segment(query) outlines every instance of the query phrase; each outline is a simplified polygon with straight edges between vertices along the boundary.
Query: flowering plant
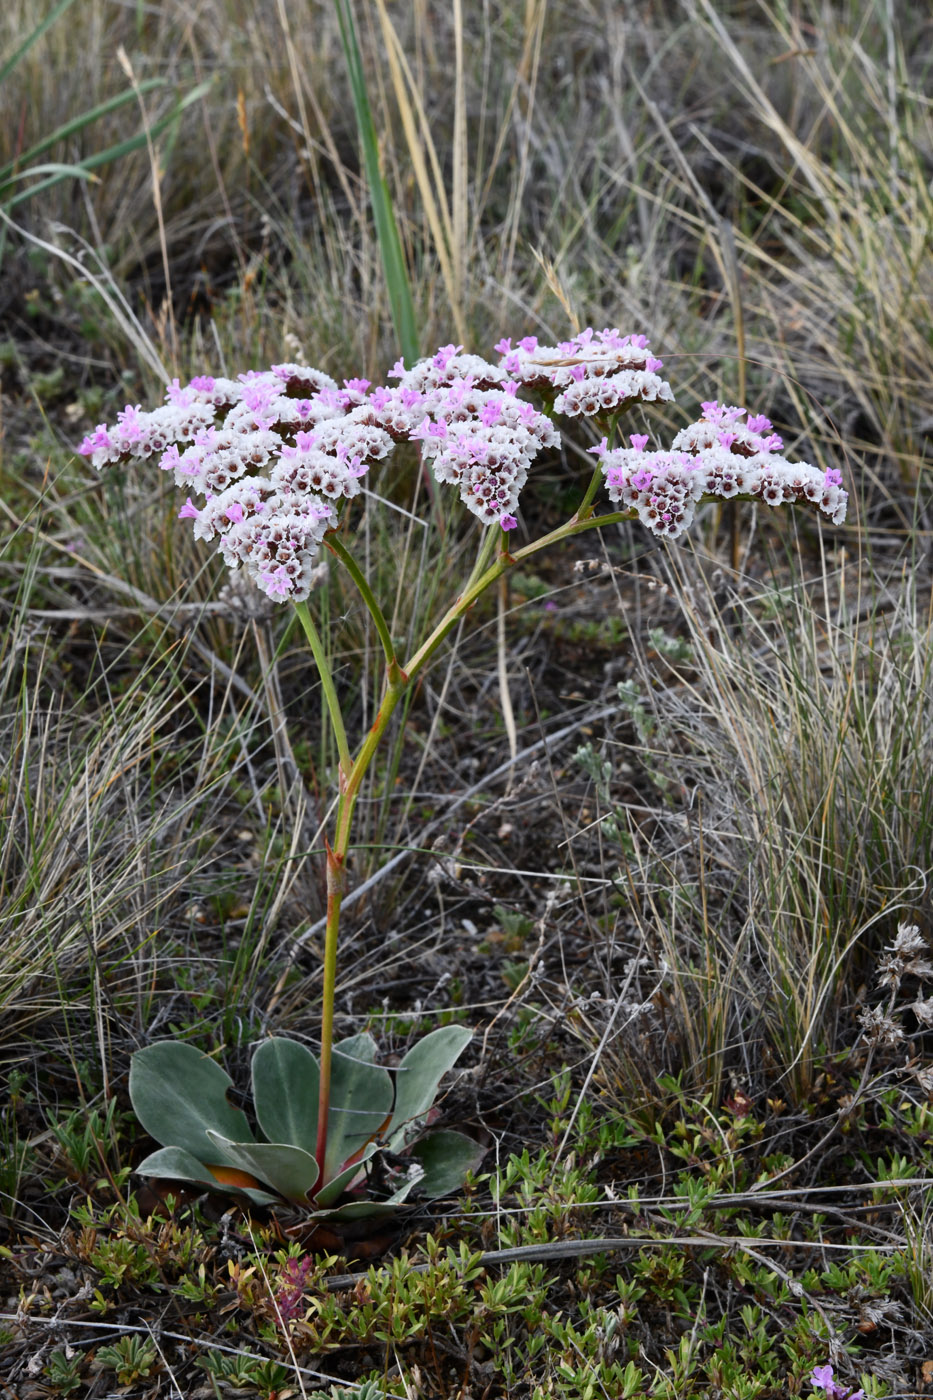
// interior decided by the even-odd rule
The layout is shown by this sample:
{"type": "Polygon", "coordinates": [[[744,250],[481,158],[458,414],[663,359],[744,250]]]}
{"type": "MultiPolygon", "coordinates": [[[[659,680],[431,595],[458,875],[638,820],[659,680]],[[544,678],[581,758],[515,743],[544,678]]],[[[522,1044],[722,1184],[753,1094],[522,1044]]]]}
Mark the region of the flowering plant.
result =
{"type": "MultiPolygon", "coordinates": [[[[397,705],[459,620],[507,569],[580,532],[635,517],[658,536],[674,540],[687,529],[702,501],[734,498],[810,505],[837,524],[845,517],[847,498],[838,472],[787,459],[768,419],[711,400],[667,448],[651,448],[646,434],[631,433],[626,446],[616,436],[620,417],[635,405],[671,402],[674,396],[644,336],[588,329],[556,346],[542,346],[535,337],[499,341],[495,363],[451,345],[409,367],[399,359],[384,387],[349,378],[341,387],[325,373],[295,363],[230,378],[203,376],[170,385],[164,405],[150,412],[128,405],[113,427],[99,426],[78,449],[98,468],[154,458],[187,494],[179,518],[192,520],[196,538],[214,542],[229,568],[242,571],[268,598],[295,607],[316,663],[339,757],[339,792],[333,831],[327,846],[327,897],[320,1062],[314,1080],[317,1098],[311,1148],[309,1118],[292,1139],[272,1138],[314,1157],[315,1176],[305,1162],[302,1195],[321,1204],[335,1198],[330,1186],[354,1180],[363,1158],[354,1156],[345,1173],[331,1135],[347,1109],[334,1059],[333,1026],[338,930],[354,811],[361,785],[397,705]],[[386,617],[353,551],[346,527],[350,501],[362,492],[364,479],[401,442],[415,443],[437,482],[457,488],[462,502],[485,528],[470,576],[419,646],[407,658],[398,657],[386,617]],[[315,563],[323,543],[345,567],[370,614],[385,655],[385,685],[375,722],[353,753],[326,654],[308,606],[315,563]],[[537,456],[561,444],[558,419],[592,419],[601,441],[591,449],[597,460],[574,513],[563,525],[513,550],[521,493],[537,456]],[[602,483],[614,509],[599,515],[593,502],[602,483]]],[[[195,1150],[182,1158],[165,1095],[158,1113],[149,1113],[140,1085],[156,1100],[158,1074],[170,1068],[164,1044],[138,1053],[132,1083],[138,1115],[171,1154],[149,1157],[145,1170],[216,1184],[201,1169],[209,1143],[226,1153],[223,1161],[273,1186],[267,1145],[261,1156],[230,1135],[234,1124],[199,1124],[195,1150]]],[[[375,1125],[365,1144],[377,1143],[384,1119],[391,1142],[395,1119],[357,1097],[353,1108],[371,1113],[375,1125]]],[[[272,1041],[260,1046],[254,1060],[273,1063],[272,1041]]],[[[286,1094],[285,1079],[277,1090],[270,1080],[263,1095],[286,1094]]],[[[262,1131],[270,1133],[256,1097],[262,1131]]]]}
{"type": "Polygon", "coordinates": [[[306,1208],[312,1202],[315,1217],[369,1218],[395,1211],[414,1187],[433,1198],[457,1188],[482,1155],[473,1139],[449,1130],[424,1131],[442,1075],[455,1063],[472,1036],[467,1029],[451,1024],[426,1035],[408,1051],[393,1074],[375,1063],[378,1047],[369,1035],[352,1036],[334,1045],[329,1119],[323,1163],[316,1161],[320,1074],[318,1061],[302,1043],[274,1036],[262,1041],[252,1056],[251,1075],[254,1112],[264,1140],[256,1141],[244,1113],[227,1100],[231,1080],[220,1066],[187,1042],[157,1041],[134,1054],[130,1076],[130,1097],[141,1124],[163,1147],[140,1163],[139,1172],[152,1177],[187,1181],[265,1206],[283,1199],[306,1208]],[[374,1167],[380,1167],[388,1190],[383,1201],[352,1199],[355,1190],[374,1167]]]}
{"type": "Polygon", "coordinates": [[[826,1400],[864,1400],[864,1391],[860,1389],[852,1391],[834,1379],[834,1371],[831,1364],[815,1366],[809,1379],[811,1386],[816,1390],[822,1391],[826,1400]]]}

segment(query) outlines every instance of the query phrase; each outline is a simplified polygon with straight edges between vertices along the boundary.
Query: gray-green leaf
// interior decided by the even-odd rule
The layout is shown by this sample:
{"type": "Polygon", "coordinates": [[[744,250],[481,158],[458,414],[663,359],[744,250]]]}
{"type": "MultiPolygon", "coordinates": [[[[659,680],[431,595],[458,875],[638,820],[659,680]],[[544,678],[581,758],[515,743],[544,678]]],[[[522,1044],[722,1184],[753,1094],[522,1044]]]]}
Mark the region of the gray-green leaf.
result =
{"type": "Polygon", "coordinates": [[[266,1205],[274,1203],[278,1198],[262,1190],[236,1186],[218,1181],[204,1164],[191,1154],[180,1148],[166,1146],[151,1154],[140,1163],[135,1170],[140,1175],[160,1179],[169,1179],[189,1183],[243,1199],[247,1199],[255,1204],[266,1205]]]}
{"type": "Polygon", "coordinates": [[[224,1070],[206,1055],[185,1042],[161,1041],[137,1051],[132,1057],[129,1081],[129,1092],[133,1108],[144,1129],[160,1144],[184,1149],[199,1161],[213,1160],[213,1150],[207,1135],[208,1128],[235,1142],[253,1141],[253,1136],[244,1113],[230,1104],[226,1096],[232,1082],[224,1070]]]}
{"type": "Polygon", "coordinates": [[[396,1073],[396,1088],[394,1112],[388,1130],[388,1146],[397,1153],[420,1128],[420,1120],[433,1105],[441,1078],[454,1064],[472,1037],[472,1032],[461,1026],[451,1025],[434,1030],[419,1041],[404,1055],[396,1073]]]}
{"type": "Polygon", "coordinates": [[[207,1136],[222,1151],[226,1159],[272,1188],[282,1196],[298,1204],[308,1205],[308,1194],[317,1182],[318,1170],[314,1157],[300,1148],[284,1144],[265,1144],[232,1142],[209,1128],[207,1136]]]}
{"type": "Polygon", "coordinates": [[[387,1070],[374,1064],[377,1048],[371,1036],[362,1034],[342,1040],[333,1046],[331,1094],[325,1161],[324,1180],[328,1182],[339,1173],[349,1158],[361,1150],[380,1130],[391,1114],[394,1094],[392,1079],[387,1070]]]}
{"type": "Polygon", "coordinates": [[[316,1151],[319,1086],[319,1067],[317,1059],[303,1044],[286,1038],[276,1037],[262,1041],[253,1055],[251,1072],[254,1106],[257,1120],[264,1135],[270,1142],[291,1144],[313,1155],[316,1151]]]}
{"type": "Polygon", "coordinates": [[[458,1191],[462,1186],[469,1172],[478,1168],[485,1154],[485,1149],[474,1140],[465,1135],[449,1130],[439,1130],[425,1136],[411,1149],[411,1154],[423,1167],[424,1175],[417,1185],[418,1192],[432,1199],[458,1191]]]}
{"type": "Polygon", "coordinates": [[[348,1189],[357,1176],[361,1173],[364,1167],[380,1149],[378,1144],[370,1141],[364,1149],[359,1159],[330,1180],[326,1181],[324,1185],[316,1194],[315,1198],[317,1203],[322,1207],[330,1206],[344,1191],[348,1189]]]}

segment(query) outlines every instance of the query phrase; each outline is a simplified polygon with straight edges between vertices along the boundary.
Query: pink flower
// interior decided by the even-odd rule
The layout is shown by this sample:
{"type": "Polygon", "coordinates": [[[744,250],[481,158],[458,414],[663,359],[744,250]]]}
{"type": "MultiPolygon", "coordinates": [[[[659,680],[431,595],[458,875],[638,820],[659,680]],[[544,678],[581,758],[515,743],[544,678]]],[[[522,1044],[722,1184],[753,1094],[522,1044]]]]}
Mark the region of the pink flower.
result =
{"type": "Polygon", "coordinates": [[[182,407],[187,406],[194,401],[194,391],[191,385],[182,388],[177,377],[172,380],[167,389],[166,399],[170,403],[182,407]]]}
{"type": "Polygon", "coordinates": [[[178,514],[178,519],[185,519],[189,518],[194,519],[198,518],[200,513],[193,503],[189,495],[181,510],[178,514]]]}
{"type": "Polygon", "coordinates": [[[265,586],[270,597],[287,597],[292,588],[292,582],[284,566],[280,566],[273,571],[264,572],[260,575],[261,581],[265,586]]]}
{"type": "Polygon", "coordinates": [[[463,349],[463,345],[457,346],[449,343],[449,345],[439,348],[433,360],[434,366],[442,371],[446,370],[449,363],[454,357],[461,353],[463,349]]]}
{"type": "Polygon", "coordinates": [[[811,1385],[816,1389],[823,1390],[827,1400],[864,1400],[864,1390],[851,1391],[835,1381],[832,1364],[815,1367],[809,1379],[811,1385]]]}
{"type": "Polygon", "coordinates": [[[499,524],[504,531],[510,531],[516,528],[518,524],[516,517],[508,514],[503,514],[499,520],[499,524]]]}
{"type": "Polygon", "coordinates": [[[647,445],[649,438],[647,434],[631,434],[629,439],[633,450],[639,451],[643,451],[647,445]]]}
{"type": "Polygon", "coordinates": [[[128,441],[137,441],[142,435],[142,426],[139,421],[139,415],[141,411],[141,405],[129,405],[117,414],[119,423],[128,441]]]}
{"type": "Polygon", "coordinates": [[[423,420],[417,425],[409,430],[408,436],[412,440],[426,440],[431,434],[431,429],[432,425],[430,417],[425,416],[423,420]]]}
{"type": "Polygon", "coordinates": [[[91,456],[96,450],[107,450],[111,448],[112,444],[107,431],[106,425],[100,423],[92,434],[85,436],[78,450],[80,455],[91,456]]]}

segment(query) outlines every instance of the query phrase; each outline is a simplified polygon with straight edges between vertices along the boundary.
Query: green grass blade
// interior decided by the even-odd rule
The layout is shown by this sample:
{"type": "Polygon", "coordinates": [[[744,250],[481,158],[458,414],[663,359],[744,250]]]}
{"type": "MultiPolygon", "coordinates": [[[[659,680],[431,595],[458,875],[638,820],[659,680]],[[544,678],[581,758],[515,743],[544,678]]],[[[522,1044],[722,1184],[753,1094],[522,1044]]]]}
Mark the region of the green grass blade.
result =
{"type": "Polygon", "coordinates": [[[18,64],[35,43],[41,39],[44,35],[71,6],[74,0],[60,0],[59,4],[55,7],[45,19],[39,23],[20,46],[0,68],[0,84],[15,69],[18,64]]]}
{"type": "MultiPolygon", "coordinates": [[[[65,178],[90,178],[88,170],[81,164],[72,164],[56,162],[47,162],[17,173],[0,183],[0,200],[3,200],[8,190],[18,182],[41,175],[53,177],[34,185],[20,197],[25,198],[35,190],[45,188],[58,183],[65,178]]],[[[11,207],[15,200],[9,202],[7,207],[11,207]]]]}
{"type": "MultiPolygon", "coordinates": [[[[4,202],[3,207],[9,210],[40,192],[52,187],[66,178],[80,177],[85,178],[93,170],[116,161],[145,145],[147,140],[147,132],[142,131],[104,150],[86,158],[76,166],[64,166],[44,180],[4,202]]],[[[149,129],[148,139],[155,139],[194,102],[200,99],[210,87],[212,80],[207,80],[177,101],[169,112],[165,114],[149,129]]],[[[8,184],[0,188],[0,201],[6,188],[8,184]]],[[[53,169],[50,165],[39,169],[53,169]]],[[[22,172],[27,175],[35,172],[22,172]]]]}
{"type": "MultiPolygon", "coordinates": [[[[24,170],[59,141],[68,139],[89,125],[132,101],[137,100],[138,94],[132,90],[126,90],[62,125],[22,154],[14,161],[8,162],[0,168],[0,182],[6,182],[17,166],[24,170]]],[[[152,90],[166,85],[164,79],[152,78],[139,85],[139,93],[144,95],[152,90]]]]}
{"type": "Polygon", "coordinates": [[[399,233],[386,183],[380,168],[377,137],[369,101],[350,0],[335,0],[335,6],[348,67],[357,125],[361,142],[375,225],[382,258],[394,324],[403,356],[408,364],[414,363],[420,352],[413,301],[399,233]]]}

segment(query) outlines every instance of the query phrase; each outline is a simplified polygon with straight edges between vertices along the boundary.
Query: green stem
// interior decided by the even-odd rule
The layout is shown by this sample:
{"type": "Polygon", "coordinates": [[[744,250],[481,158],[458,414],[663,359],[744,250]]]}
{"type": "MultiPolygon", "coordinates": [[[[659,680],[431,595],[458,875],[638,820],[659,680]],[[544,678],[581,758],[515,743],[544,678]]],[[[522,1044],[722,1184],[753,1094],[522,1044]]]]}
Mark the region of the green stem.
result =
{"type": "Polygon", "coordinates": [[[340,908],[343,899],[345,855],[339,856],[327,843],[327,904],[323,974],[321,1043],[316,1153],[319,1189],[325,1184],[325,1167],[329,1117],[337,957],[340,908]]]}
{"type": "Polygon", "coordinates": [[[337,745],[343,783],[348,779],[352,768],[352,760],[343,719],[332,676],[323,644],[312,619],[306,602],[295,603],[295,609],[307,637],[319,675],[337,745]]]}
{"type": "Polygon", "coordinates": [[[394,663],[387,668],[387,687],[376,718],[349,770],[349,774],[339,798],[333,845],[327,847],[327,908],[323,973],[321,1046],[316,1157],[319,1168],[319,1185],[323,1185],[330,1100],[331,1072],[339,919],[345,883],[346,865],[355,806],[363,779],[391,717],[408,684],[408,676],[394,663]]]}
{"type": "MultiPolygon", "coordinates": [[[[589,508],[602,481],[602,463],[598,460],[583,498],[577,510],[575,518],[584,518],[589,512],[589,508]]],[[[607,451],[611,451],[613,447],[617,429],[622,413],[618,413],[610,417],[605,435],[607,451]]]]}
{"type": "Polygon", "coordinates": [[[497,525],[489,526],[482,541],[472,570],[465,587],[464,591],[469,590],[478,577],[483,573],[502,533],[501,528],[497,525]]]}
{"type": "Polygon", "coordinates": [[[602,481],[602,468],[598,463],[576,512],[576,518],[585,518],[589,511],[590,506],[602,481]]]}
{"type": "Polygon", "coordinates": [[[633,518],[637,512],[630,509],[601,516],[588,516],[581,519],[579,510],[571,520],[514,553],[501,553],[458,598],[448,610],[427,639],[404,665],[404,674],[412,681],[464,613],[469,610],[482,594],[506,569],[533,557],[544,549],[567,538],[591,529],[633,518]]]}
{"type": "MultiPolygon", "coordinates": [[[[586,530],[632,518],[632,510],[581,519],[579,511],[569,522],[512,554],[504,550],[490,563],[490,556],[502,538],[498,527],[492,527],[484,540],[468,584],[406,666],[401,669],[390,647],[387,651],[386,687],[374,722],[354,758],[341,756],[341,769],[344,776],[338,801],[333,844],[327,847],[327,908],[323,973],[320,1075],[316,1156],[319,1167],[319,1185],[323,1187],[330,1100],[335,992],[340,909],[343,896],[354,810],[364,778],[394,712],[410,684],[463,615],[504,571],[555,543],[586,530]]],[[[333,686],[322,652],[321,645],[304,603],[297,607],[322,676],[326,694],[334,697],[331,714],[339,745],[346,740],[333,686]]],[[[338,549],[341,559],[350,557],[338,549]]],[[[351,569],[355,582],[358,575],[351,569]]]]}
{"type": "Polygon", "coordinates": [[[387,665],[391,669],[397,662],[394,647],[386,619],[365,577],[355,559],[337,534],[328,536],[326,543],[343,562],[351,576],[373,620],[383,648],[387,665]]]}

